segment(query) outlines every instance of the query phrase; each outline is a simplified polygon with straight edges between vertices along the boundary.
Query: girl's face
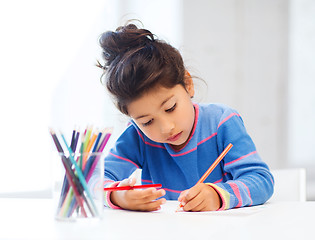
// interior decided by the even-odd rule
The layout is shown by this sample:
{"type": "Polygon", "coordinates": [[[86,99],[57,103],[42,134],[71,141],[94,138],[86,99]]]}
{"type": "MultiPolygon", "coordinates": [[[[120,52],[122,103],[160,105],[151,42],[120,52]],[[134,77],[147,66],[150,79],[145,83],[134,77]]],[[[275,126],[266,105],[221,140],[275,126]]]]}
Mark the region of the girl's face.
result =
{"type": "Polygon", "coordinates": [[[140,98],[132,102],[128,106],[128,110],[129,114],[137,125],[147,137],[156,142],[171,144],[175,149],[179,149],[183,147],[189,138],[194,124],[195,114],[193,105],[191,101],[191,98],[194,94],[193,82],[191,78],[186,81],[186,89],[181,85],[177,85],[170,89],[159,86],[151,90],[140,98]]]}

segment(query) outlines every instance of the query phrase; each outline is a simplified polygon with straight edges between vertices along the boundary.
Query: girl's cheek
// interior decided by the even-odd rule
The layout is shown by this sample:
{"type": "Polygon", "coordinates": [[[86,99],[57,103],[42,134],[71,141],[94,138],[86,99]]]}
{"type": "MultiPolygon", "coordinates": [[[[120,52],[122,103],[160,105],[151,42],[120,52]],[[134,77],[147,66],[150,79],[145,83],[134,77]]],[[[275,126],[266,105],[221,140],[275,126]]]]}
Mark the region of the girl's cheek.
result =
{"type": "Polygon", "coordinates": [[[150,131],[146,131],[144,132],[147,137],[154,141],[158,142],[162,142],[165,140],[163,139],[162,138],[158,130],[156,129],[151,129],[150,131]]]}

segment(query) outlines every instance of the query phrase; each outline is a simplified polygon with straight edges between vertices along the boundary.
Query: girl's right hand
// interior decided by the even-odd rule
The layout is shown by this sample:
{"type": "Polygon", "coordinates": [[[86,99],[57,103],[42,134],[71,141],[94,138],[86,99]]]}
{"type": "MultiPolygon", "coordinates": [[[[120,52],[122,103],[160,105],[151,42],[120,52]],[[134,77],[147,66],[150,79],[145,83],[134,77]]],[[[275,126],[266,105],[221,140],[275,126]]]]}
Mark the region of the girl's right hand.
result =
{"type": "MultiPolygon", "coordinates": [[[[155,211],[160,209],[162,204],[166,202],[166,198],[159,198],[165,195],[165,189],[148,188],[141,190],[136,189],[124,191],[114,191],[110,193],[111,202],[115,205],[120,207],[124,209],[142,211],[155,211]]],[[[136,178],[129,178],[131,179],[126,179],[121,182],[118,186],[134,186],[136,182],[136,178]]]]}

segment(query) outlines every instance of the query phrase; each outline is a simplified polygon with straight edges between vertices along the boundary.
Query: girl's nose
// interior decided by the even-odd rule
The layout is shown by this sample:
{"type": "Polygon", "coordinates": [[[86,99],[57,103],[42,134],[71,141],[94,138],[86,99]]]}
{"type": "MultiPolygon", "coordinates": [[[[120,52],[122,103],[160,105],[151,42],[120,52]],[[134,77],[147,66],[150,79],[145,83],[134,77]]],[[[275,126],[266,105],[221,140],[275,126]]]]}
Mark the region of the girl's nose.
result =
{"type": "Polygon", "coordinates": [[[174,122],[169,119],[165,118],[167,119],[162,119],[161,121],[160,130],[161,128],[161,133],[165,134],[166,133],[170,133],[175,127],[175,126],[174,122]]]}

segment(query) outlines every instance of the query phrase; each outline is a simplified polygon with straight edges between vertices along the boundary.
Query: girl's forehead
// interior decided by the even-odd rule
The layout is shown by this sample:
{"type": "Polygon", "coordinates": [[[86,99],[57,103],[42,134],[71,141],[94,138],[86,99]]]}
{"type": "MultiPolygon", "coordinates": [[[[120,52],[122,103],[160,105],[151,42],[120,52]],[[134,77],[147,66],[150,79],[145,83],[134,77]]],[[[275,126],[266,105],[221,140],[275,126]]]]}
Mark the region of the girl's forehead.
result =
{"type": "Polygon", "coordinates": [[[142,95],[144,96],[149,97],[163,96],[173,94],[177,94],[183,92],[181,91],[186,91],[184,87],[180,84],[178,84],[172,87],[166,87],[159,85],[156,86],[150,89],[146,92],[142,95]]]}
{"type": "Polygon", "coordinates": [[[175,97],[180,95],[183,90],[185,92],[184,88],[180,85],[176,85],[175,87],[171,88],[167,88],[160,86],[154,87],[137,99],[131,102],[128,106],[128,113],[129,113],[131,117],[135,118],[139,113],[149,111],[156,109],[160,109],[163,105],[175,97]]]}
{"type": "Polygon", "coordinates": [[[166,99],[170,97],[168,96],[174,95],[174,93],[173,88],[169,89],[162,87],[158,87],[151,89],[135,100],[130,103],[129,106],[141,104],[145,105],[156,104],[161,105],[165,100],[166,99]]]}
{"type": "Polygon", "coordinates": [[[156,86],[150,89],[146,92],[144,93],[142,97],[144,98],[148,98],[152,97],[153,98],[157,96],[162,96],[167,95],[174,91],[175,87],[169,88],[167,88],[159,85],[157,86],[156,86]]]}

